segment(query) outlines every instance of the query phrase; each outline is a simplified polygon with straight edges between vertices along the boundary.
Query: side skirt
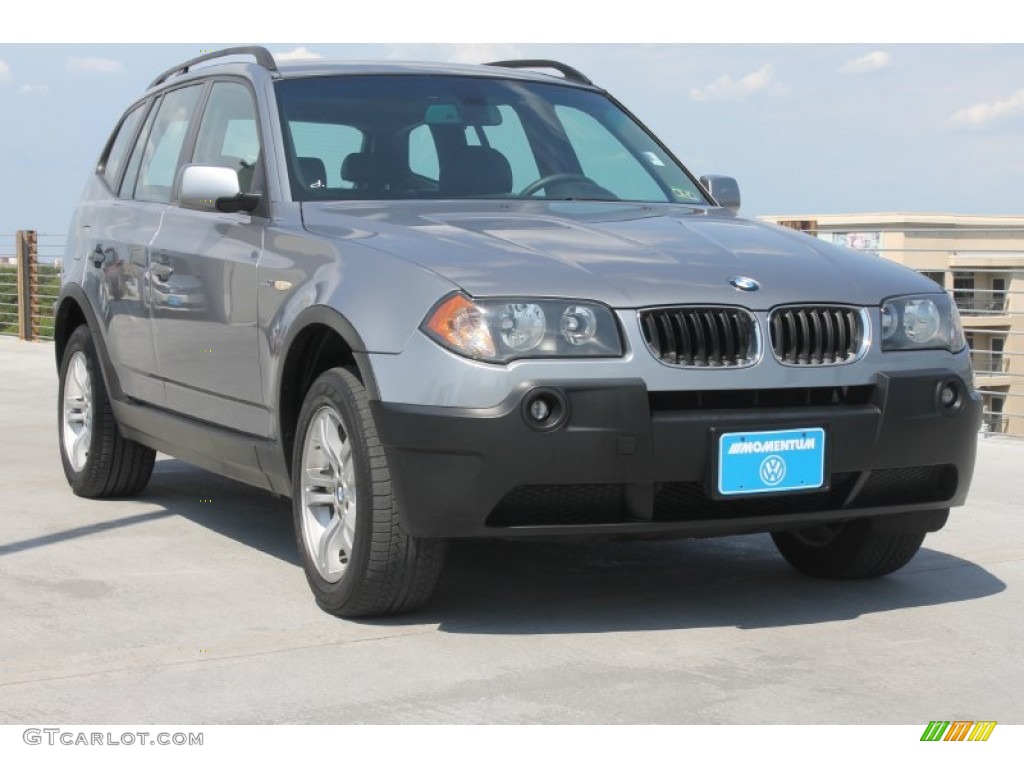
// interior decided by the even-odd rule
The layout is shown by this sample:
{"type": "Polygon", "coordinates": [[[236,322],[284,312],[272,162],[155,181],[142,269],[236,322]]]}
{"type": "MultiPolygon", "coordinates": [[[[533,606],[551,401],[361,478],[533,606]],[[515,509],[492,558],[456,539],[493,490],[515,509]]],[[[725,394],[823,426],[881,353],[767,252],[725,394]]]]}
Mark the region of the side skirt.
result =
{"type": "Polygon", "coordinates": [[[291,496],[290,483],[285,462],[279,446],[273,442],[190,419],[150,406],[123,400],[113,400],[112,407],[123,434],[128,438],[189,463],[247,484],[265,489],[283,496],[291,496]]]}

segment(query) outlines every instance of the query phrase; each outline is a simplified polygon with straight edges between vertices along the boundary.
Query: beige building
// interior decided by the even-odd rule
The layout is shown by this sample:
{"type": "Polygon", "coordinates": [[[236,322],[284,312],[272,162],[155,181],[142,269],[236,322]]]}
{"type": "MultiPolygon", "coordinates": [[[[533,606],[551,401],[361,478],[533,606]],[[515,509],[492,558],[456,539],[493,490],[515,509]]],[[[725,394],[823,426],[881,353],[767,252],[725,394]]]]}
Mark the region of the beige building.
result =
{"type": "Polygon", "coordinates": [[[1024,217],[893,213],[839,215],[765,216],[760,219],[787,226],[847,247],[870,252],[918,270],[951,291],[962,317],[976,375],[976,385],[985,397],[985,430],[1024,436],[1024,217]]]}

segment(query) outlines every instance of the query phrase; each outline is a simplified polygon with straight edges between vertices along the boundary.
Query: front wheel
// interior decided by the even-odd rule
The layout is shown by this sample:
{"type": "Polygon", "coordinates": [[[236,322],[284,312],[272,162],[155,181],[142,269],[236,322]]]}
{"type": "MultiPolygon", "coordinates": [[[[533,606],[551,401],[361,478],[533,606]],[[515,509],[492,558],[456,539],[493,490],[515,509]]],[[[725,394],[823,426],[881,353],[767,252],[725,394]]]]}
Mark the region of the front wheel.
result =
{"type": "Polygon", "coordinates": [[[798,530],[772,533],[772,538],[780,553],[796,570],[815,577],[835,579],[861,579],[879,577],[893,572],[903,567],[915,556],[922,544],[926,534],[925,530],[896,532],[875,531],[870,520],[860,520],[814,526],[798,530]]]}
{"type": "Polygon", "coordinates": [[[292,462],[294,526],[302,564],[318,605],[327,612],[341,617],[366,617],[408,612],[420,606],[430,598],[439,579],[445,550],[444,541],[413,538],[402,531],[386,458],[377,433],[365,388],[351,370],[337,367],[322,374],[309,389],[300,413],[292,462]]]}

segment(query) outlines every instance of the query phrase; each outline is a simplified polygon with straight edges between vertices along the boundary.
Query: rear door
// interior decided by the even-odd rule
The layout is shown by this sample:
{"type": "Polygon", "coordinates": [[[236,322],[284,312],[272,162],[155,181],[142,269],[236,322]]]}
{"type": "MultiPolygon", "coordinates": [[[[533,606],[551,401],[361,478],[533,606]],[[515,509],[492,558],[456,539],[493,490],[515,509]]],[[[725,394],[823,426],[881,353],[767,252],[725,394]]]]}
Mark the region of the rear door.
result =
{"type": "Polygon", "coordinates": [[[174,171],[203,91],[203,84],[195,84],[166,92],[152,103],[144,102],[127,114],[100,171],[105,191],[96,194],[89,222],[86,287],[99,311],[109,353],[123,391],[137,400],[163,405],[165,397],[154,350],[151,315],[151,267],[149,247],[158,230],[168,199],[174,171]],[[172,176],[169,184],[165,177],[169,167],[172,176]]]}
{"type": "Polygon", "coordinates": [[[131,262],[131,207],[118,197],[119,184],[136,138],[150,105],[145,101],[128,111],[115,132],[101,161],[95,177],[90,180],[80,210],[78,238],[80,244],[73,256],[76,261],[84,257],[82,286],[92,305],[122,389],[132,396],[142,399],[159,400],[163,389],[157,384],[146,399],[147,372],[156,371],[147,309],[142,306],[131,262]]]}

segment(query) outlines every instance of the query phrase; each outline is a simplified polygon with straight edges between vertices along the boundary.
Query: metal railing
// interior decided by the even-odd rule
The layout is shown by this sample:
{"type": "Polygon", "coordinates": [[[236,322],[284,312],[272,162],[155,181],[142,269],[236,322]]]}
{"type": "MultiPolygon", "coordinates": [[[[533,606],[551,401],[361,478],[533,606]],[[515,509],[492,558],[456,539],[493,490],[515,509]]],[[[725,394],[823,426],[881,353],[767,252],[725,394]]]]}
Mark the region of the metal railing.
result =
{"type": "Polygon", "coordinates": [[[1007,313],[1007,297],[1008,291],[1004,290],[980,289],[952,289],[954,301],[962,316],[987,315],[1001,315],[1007,313]]]}
{"type": "Polygon", "coordinates": [[[60,273],[58,258],[63,252],[63,239],[47,235],[42,246],[36,231],[22,230],[1,239],[4,245],[0,247],[0,335],[15,335],[24,340],[53,339],[53,306],[59,293],[60,273]],[[40,249],[46,252],[41,256],[40,249]]]}
{"type": "Polygon", "coordinates": [[[1024,226],[1014,224],[996,227],[972,225],[965,216],[963,223],[936,222],[936,226],[900,226],[894,217],[872,223],[851,217],[845,223],[789,220],[778,223],[828,241],[883,258],[911,264],[944,287],[951,295],[963,319],[972,349],[972,362],[984,401],[983,431],[987,433],[1006,433],[1024,436],[1024,226]],[[992,344],[994,338],[1000,340],[998,347],[992,344]]]}
{"type": "Polygon", "coordinates": [[[16,257],[15,248],[15,234],[0,234],[0,335],[18,335],[18,312],[20,304],[18,296],[18,268],[15,261],[16,257]]]}
{"type": "MultiPolygon", "coordinates": [[[[978,387],[984,401],[982,432],[989,434],[1011,434],[1024,437],[1024,268],[989,266],[973,268],[961,267],[929,271],[933,274],[947,274],[946,286],[961,314],[971,348],[972,368],[984,384],[978,387]],[[1001,279],[1007,288],[950,287],[954,276],[962,278],[966,275],[989,284],[992,278],[1001,279]],[[993,348],[993,340],[999,340],[999,348],[993,348]]],[[[1024,260],[1024,231],[1021,231],[1021,251],[1013,252],[1024,260]]]]}
{"type": "Polygon", "coordinates": [[[1005,353],[994,352],[976,349],[972,349],[971,360],[973,369],[976,374],[1003,374],[1007,369],[1008,360],[1005,353]]]}

